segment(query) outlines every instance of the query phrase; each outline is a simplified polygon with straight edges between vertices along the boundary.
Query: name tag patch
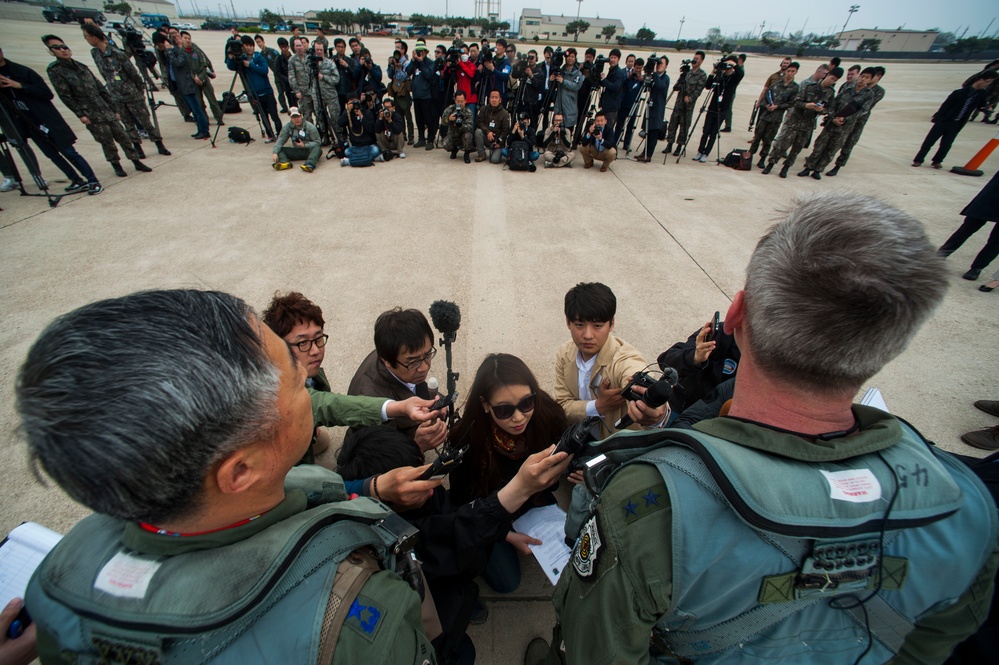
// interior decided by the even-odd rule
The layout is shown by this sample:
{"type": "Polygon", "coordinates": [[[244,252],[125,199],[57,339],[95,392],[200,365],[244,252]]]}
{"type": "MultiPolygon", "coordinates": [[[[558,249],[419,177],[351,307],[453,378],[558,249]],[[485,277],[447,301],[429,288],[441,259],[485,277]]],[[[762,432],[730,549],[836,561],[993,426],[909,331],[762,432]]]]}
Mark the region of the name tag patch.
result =
{"type": "Polygon", "coordinates": [[[107,562],[98,575],[94,585],[95,589],[118,597],[142,599],[146,595],[150,581],[163,564],[156,559],[139,556],[124,552],[119,552],[107,562]]]}
{"type": "Polygon", "coordinates": [[[882,499],[882,489],[878,480],[869,469],[857,469],[836,472],[820,471],[830,485],[830,499],[858,503],[872,502],[882,499]]]}

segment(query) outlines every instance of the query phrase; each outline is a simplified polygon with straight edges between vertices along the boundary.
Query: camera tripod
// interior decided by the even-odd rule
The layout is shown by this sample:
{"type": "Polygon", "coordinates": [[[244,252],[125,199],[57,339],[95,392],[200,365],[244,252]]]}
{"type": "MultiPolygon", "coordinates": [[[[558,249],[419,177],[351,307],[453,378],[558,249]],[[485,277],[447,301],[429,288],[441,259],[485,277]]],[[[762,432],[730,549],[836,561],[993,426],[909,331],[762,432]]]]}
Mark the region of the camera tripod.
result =
{"type": "MultiPolygon", "coordinates": [[[[550,81],[547,93],[544,97],[541,106],[542,124],[539,128],[542,132],[547,129],[551,122],[554,115],[554,108],[560,86],[558,81],[550,81]]],[[[550,77],[553,71],[557,75],[562,69],[555,70],[553,66],[549,74],[550,77]]]]}
{"type": "Polygon", "coordinates": [[[584,127],[588,126],[595,116],[599,107],[599,103],[602,92],[602,87],[596,87],[589,92],[587,101],[584,108],[588,108],[585,118],[581,119],[577,119],[577,123],[573,135],[573,148],[577,147],[582,135],[584,127]]]}
{"type": "MultiPolygon", "coordinates": [[[[31,127],[31,123],[4,93],[0,93],[0,124],[6,133],[0,133],[0,155],[8,162],[13,178],[17,184],[21,196],[46,197],[50,207],[56,207],[61,199],[68,194],[54,194],[50,192],[48,183],[42,176],[36,155],[19,131],[15,118],[21,121],[23,127],[31,127]],[[25,190],[23,181],[10,149],[11,144],[27,167],[32,179],[41,191],[41,193],[30,193],[25,190]]],[[[38,141],[48,141],[51,145],[51,141],[45,134],[33,133],[31,137],[38,141]]],[[[73,193],[82,193],[85,188],[73,193]]]]}
{"type": "MultiPolygon", "coordinates": [[[[711,90],[702,103],[697,115],[687,132],[685,141],[680,149],[680,153],[677,157],[676,164],[686,155],[686,148],[693,136],[694,131],[705,111],[709,113],[719,114],[723,113],[720,109],[724,94],[721,90],[722,86],[716,78],[713,84],[711,90]],[[710,105],[717,99],[716,111],[709,110],[710,105]]],[[[716,124],[714,140],[717,155],[716,158],[717,163],[721,163],[720,146],[720,136],[719,131],[721,126],[720,122],[716,124]]]]}
{"type": "MultiPolygon", "coordinates": [[[[270,120],[267,116],[255,92],[249,84],[248,77],[243,64],[245,61],[240,58],[237,62],[237,69],[234,75],[228,91],[229,96],[231,98],[237,78],[242,83],[247,100],[250,105],[258,124],[261,133],[261,137],[270,136],[277,136],[271,127],[270,120]]],[[[216,130],[210,142],[214,149],[221,125],[216,125],[216,130]]]]}
{"type": "MultiPolygon", "coordinates": [[[[647,127],[647,112],[648,104],[654,82],[651,74],[644,76],[643,84],[638,96],[628,112],[621,136],[617,137],[617,145],[619,154],[621,143],[626,143],[625,138],[631,136],[638,125],[640,121],[643,126],[647,127]]],[[[636,149],[638,153],[645,142],[645,130],[641,130],[640,135],[642,139],[636,149]]],[[[625,147],[630,154],[630,148],[625,147]]]]}

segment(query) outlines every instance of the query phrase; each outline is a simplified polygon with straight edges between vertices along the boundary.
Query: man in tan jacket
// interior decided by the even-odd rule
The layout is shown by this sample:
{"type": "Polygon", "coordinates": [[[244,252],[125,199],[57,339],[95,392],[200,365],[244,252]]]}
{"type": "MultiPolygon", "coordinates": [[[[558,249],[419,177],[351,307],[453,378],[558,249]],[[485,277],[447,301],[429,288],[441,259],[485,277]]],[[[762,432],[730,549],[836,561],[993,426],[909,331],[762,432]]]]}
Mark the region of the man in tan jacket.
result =
{"type": "Polygon", "coordinates": [[[653,409],[641,402],[627,402],[621,395],[622,389],[634,374],[646,368],[648,364],[639,351],[625,341],[611,335],[616,311],[616,297],[608,287],[600,283],[581,283],[570,289],[565,298],[566,323],[572,338],[559,348],[556,359],[555,398],[563,408],[570,424],[576,423],[588,416],[599,416],[603,421],[595,434],[603,438],[615,432],[614,424],[625,414],[630,415],[635,424],[631,427],[659,425],[665,420],[666,405],[653,409]]]}

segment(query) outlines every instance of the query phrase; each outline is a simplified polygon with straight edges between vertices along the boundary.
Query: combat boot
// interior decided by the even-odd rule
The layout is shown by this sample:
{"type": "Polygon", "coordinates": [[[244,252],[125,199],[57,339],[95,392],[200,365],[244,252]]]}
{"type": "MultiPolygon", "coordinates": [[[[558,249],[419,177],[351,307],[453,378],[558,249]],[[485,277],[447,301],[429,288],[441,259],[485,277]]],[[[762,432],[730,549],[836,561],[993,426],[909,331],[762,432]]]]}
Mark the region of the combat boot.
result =
{"type": "Polygon", "coordinates": [[[833,168],[825,174],[826,176],[833,177],[837,175],[839,171],[840,166],[836,166],[833,168]]]}
{"type": "Polygon", "coordinates": [[[164,145],[162,141],[155,142],[156,147],[157,145],[158,153],[161,155],[169,156],[172,154],[164,145]]]}
{"type": "MultiPolygon", "coordinates": [[[[774,164],[774,162],[768,162],[763,168],[763,169],[762,173],[765,175],[770,174],[773,168],[774,164]]],[[[761,163],[762,165],[762,161],[761,159],[761,163]]]]}
{"type": "Polygon", "coordinates": [[[451,150],[450,155],[450,159],[452,159],[453,160],[457,158],[458,149],[456,148],[451,150]]]}
{"type": "Polygon", "coordinates": [[[114,172],[116,176],[121,177],[126,177],[127,175],[123,169],[120,163],[116,161],[111,163],[114,172]]]}
{"type": "Polygon", "coordinates": [[[820,172],[817,170],[811,172],[811,177],[816,180],[821,180],[822,176],[820,172]]]}
{"type": "Polygon", "coordinates": [[[152,172],[152,169],[140,161],[141,160],[135,159],[137,160],[132,160],[133,165],[137,172],[152,172]]]}
{"type": "Polygon", "coordinates": [[[799,177],[806,177],[810,175],[811,174],[811,170],[807,168],[805,168],[796,175],[799,177]]]}
{"type": "Polygon", "coordinates": [[[464,163],[468,164],[472,163],[471,162],[470,156],[472,151],[468,150],[467,149],[464,153],[463,159],[464,163]]]}
{"type": "Polygon", "coordinates": [[[766,168],[766,164],[765,160],[762,156],[757,164],[758,169],[759,168],[766,168]]]}
{"type": "Polygon", "coordinates": [[[787,178],[789,169],[789,166],[785,164],[779,173],[779,177],[782,178],[787,178]]]}
{"type": "Polygon", "coordinates": [[[133,143],[133,146],[137,153],[139,159],[145,159],[146,156],[142,148],[141,143],[133,143]]]}

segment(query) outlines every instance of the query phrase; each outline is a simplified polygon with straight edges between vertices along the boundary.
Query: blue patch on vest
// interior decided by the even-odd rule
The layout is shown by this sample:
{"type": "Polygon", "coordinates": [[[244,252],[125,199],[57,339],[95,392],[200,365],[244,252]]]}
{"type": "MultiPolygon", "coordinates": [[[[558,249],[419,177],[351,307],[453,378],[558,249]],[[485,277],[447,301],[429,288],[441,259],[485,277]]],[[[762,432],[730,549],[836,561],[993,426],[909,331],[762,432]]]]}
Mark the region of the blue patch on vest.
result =
{"type": "Polygon", "coordinates": [[[661,495],[654,493],[654,489],[650,489],[648,493],[642,497],[645,501],[645,507],[650,507],[648,506],[654,505],[658,506],[658,500],[661,495]]]}
{"type": "Polygon", "coordinates": [[[722,372],[725,375],[730,375],[735,373],[737,368],[737,362],[732,359],[725,359],[722,372]]]}
{"type": "Polygon", "coordinates": [[[355,629],[369,639],[374,636],[377,630],[384,613],[382,609],[372,604],[367,604],[361,603],[359,599],[355,599],[350,608],[345,623],[349,626],[355,629]]]}

